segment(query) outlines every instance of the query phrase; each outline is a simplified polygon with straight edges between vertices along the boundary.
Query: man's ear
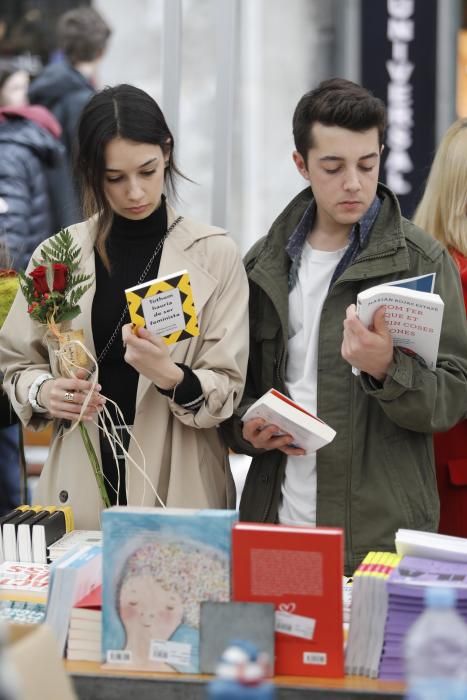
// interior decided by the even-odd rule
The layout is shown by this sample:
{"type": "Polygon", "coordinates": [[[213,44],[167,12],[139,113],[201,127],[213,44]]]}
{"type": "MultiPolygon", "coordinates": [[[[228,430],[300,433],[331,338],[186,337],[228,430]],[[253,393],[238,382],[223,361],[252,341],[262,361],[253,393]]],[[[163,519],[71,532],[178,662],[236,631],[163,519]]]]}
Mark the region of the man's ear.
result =
{"type": "Polygon", "coordinates": [[[310,179],[306,163],[303,157],[296,149],[293,153],[293,160],[298,171],[302,177],[308,181],[310,179]]]}
{"type": "Polygon", "coordinates": [[[381,147],[380,152],[380,156],[382,156],[384,149],[384,144],[382,144],[381,147]]]}

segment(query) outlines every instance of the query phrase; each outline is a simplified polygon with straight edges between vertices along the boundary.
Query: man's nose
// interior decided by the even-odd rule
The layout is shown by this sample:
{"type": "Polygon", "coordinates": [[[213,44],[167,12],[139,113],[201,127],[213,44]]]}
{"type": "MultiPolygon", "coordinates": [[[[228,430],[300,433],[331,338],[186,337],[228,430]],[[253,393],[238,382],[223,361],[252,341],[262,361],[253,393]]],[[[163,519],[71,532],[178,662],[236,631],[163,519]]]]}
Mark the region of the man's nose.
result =
{"type": "Polygon", "coordinates": [[[344,184],[344,188],[349,191],[358,191],[361,187],[360,179],[356,170],[350,169],[346,174],[344,184]]]}

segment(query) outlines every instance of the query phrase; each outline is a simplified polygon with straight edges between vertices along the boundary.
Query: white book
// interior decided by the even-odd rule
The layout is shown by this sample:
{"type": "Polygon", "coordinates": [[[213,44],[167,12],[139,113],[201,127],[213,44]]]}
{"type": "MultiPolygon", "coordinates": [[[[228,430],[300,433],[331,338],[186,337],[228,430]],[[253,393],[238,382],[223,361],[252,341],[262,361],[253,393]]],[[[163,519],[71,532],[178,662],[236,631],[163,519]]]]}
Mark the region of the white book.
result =
{"type": "Polygon", "coordinates": [[[68,636],[68,642],[71,640],[101,640],[102,636],[101,624],[99,623],[91,627],[75,627],[71,621],[68,636]]]}
{"type": "Polygon", "coordinates": [[[68,552],[76,546],[94,546],[102,544],[102,532],[99,530],[72,530],[50,545],[49,544],[48,551],[50,560],[53,561],[61,557],[64,553],[68,552]]]}
{"type": "Polygon", "coordinates": [[[429,369],[435,370],[437,359],[444,307],[444,302],[438,294],[409,288],[392,283],[375,286],[363,291],[358,294],[356,308],[358,317],[366,327],[371,326],[374,314],[380,306],[385,306],[385,319],[392,337],[394,345],[403,348],[406,352],[418,355],[423,359],[429,369]]]}
{"type": "Polygon", "coordinates": [[[49,592],[47,604],[46,622],[53,630],[56,636],[60,653],[64,651],[72,609],[75,603],[85,596],[94,588],[102,582],[102,546],[82,547],[78,546],[51,566],[49,592]]]}
{"type": "Polygon", "coordinates": [[[87,661],[102,662],[102,655],[101,650],[87,649],[71,649],[67,651],[67,658],[70,660],[83,661],[87,661]]]}
{"type": "Polygon", "coordinates": [[[270,389],[247,410],[242,419],[244,422],[256,418],[262,418],[268,424],[277,426],[281,434],[290,434],[293,438],[295,446],[302,448],[307,452],[314,452],[332,441],[336,435],[336,431],[316,416],[312,414],[283,394],[275,389],[270,389]]]}
{"type": "Polygon", "coordinates": [[[425,558],[456,562],[467,563],[467,539],[465,538],[429,532],[406,529],[399,529],[396,533],[395,539],[396,553],[402,556],[408,555],[425,558]]]}

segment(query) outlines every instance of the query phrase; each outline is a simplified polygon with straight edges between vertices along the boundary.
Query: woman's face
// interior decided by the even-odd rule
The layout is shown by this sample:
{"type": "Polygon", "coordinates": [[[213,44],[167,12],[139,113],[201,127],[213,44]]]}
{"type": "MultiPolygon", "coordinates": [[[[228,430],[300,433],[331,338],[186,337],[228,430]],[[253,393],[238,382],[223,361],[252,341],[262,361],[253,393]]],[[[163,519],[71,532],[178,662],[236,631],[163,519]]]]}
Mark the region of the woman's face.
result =
{"type": "Polygon", "coordinates": [[[133,220],[140,220],[146,218],[158,208],[163,190],[165,163],[169,155],[164,156],[161,146],[135,142],[117,137],[109,142],[105,150],[104,192],[108,202],[114,212],[125,218],[133,220]]]}
{"type": "Polygon", "coordinates": [[[18,70],[8,77],[3,84],[0,90],[0,106],[17,107],[26,105],[28,101],[27,95],[29,83],[29,76],[27,72],[23,70],[18,70]]]}
{"type": "Polygon", "coordinates": [[[130,577],[124,582],[121,589],[119,603],[121,620],[128,632],[138,629],[145,632],[152,639],[169,639],[181,623],[183,615],[182,601],[176,592],[166,590],[154,576],[147,574],[130,577]]]}

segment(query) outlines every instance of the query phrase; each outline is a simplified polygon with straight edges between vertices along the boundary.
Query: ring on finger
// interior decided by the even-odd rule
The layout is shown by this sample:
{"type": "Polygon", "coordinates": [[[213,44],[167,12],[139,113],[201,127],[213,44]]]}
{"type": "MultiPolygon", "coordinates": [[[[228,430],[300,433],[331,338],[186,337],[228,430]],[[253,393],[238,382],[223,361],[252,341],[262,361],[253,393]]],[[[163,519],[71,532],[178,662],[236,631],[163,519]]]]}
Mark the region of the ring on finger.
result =
{"type": "Polygon", "coordinates": [[[72,403],[74,402],[74,393],[72,392],[66,391],[64,395],[64,401],[72,403]]]}

